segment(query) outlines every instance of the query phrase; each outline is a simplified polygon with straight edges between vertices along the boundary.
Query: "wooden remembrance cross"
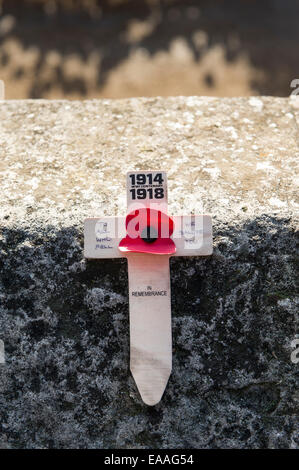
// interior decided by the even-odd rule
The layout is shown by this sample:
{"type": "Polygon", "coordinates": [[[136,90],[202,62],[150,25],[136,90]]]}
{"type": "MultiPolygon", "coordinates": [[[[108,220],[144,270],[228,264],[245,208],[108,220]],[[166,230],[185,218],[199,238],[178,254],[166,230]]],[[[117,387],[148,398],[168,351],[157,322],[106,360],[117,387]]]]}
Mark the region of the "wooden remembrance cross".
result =
{"type": "Polygon", "coordinates": [[[86,258],[113,258],[126,257],[128,261],[130,337],[130,368],[143,401],[148,405],[155,405],[160,401],[168,381],[172,367],[171,303],[170,290],[170,275],[169,260],[170,256],[206,256],[212,254],[212,224],[210,215],[175,216],[171,218],[167,214],[167,178],[165,172],[156,171],[127,172],[127,217],[111,217],[89,218],[85,220],[84,235],[84,254],[86,258]]]}

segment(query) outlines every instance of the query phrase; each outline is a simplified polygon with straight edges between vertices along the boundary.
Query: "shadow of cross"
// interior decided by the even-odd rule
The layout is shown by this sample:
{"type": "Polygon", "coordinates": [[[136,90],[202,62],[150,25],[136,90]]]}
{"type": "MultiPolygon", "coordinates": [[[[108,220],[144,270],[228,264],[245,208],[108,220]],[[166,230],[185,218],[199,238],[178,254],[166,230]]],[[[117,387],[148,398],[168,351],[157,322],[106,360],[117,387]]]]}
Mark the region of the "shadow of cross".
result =
{"type": "Polygon", "coordinates": [[[130,368],[143,401],[148,405],[155,405],[160,401],[168,381],[172,367],[171,305],[169,256],[206,256],[212,254],[212,224],[210,215],[193,215],[168,217],[167,212],[167,177],[165,172],[157,171],[127,172],[127,217],[111,217],[89,218],[85,220],[84,235],[84,254],[86,258],[111,258],[126,257],[128,261],[130,328],[130,368]]]}

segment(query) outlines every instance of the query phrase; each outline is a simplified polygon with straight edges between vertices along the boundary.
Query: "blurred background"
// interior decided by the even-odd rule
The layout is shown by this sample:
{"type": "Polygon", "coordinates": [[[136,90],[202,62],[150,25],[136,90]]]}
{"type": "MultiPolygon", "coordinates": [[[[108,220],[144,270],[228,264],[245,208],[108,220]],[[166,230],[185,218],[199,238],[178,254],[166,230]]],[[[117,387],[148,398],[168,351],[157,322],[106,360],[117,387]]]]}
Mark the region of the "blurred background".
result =
{"type": "Polygon", "coordinates": [[[115,98],[138,96],[200,95],[231,96],[266,95],[287,96],[291,94],[290,82],[299,76],[298,56],[299,52],[299,0],[85,0],[0,0],[0,78],[6,82],[6,99],[37,98],[58,98],[79,99],[104,97],[115,98]]]}

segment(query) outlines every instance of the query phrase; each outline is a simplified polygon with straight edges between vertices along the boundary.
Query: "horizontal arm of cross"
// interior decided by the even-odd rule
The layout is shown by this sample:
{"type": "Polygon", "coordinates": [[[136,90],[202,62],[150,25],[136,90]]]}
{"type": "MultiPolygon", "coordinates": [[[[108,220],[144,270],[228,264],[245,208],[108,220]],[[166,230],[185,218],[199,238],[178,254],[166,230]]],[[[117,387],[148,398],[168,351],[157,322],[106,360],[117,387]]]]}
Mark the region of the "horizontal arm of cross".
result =
{"type": "MultiPolygon", "coordinates": [[[[89,218],[85,220],[84,231],[84,254],[86,258],[93,258],[98,259],[127,257],[118,248],[120,242],[126,234],[125,221],[125,217],[102,217],[98,218],[89,218]]],[[[212,223],[210,215],[192,215],[190,216],[174,216],[173,218],[175,229],[171,238],[174,240],[176,247],[176,253],[171,256],[207,256],[212,254],[212,223]]]]}

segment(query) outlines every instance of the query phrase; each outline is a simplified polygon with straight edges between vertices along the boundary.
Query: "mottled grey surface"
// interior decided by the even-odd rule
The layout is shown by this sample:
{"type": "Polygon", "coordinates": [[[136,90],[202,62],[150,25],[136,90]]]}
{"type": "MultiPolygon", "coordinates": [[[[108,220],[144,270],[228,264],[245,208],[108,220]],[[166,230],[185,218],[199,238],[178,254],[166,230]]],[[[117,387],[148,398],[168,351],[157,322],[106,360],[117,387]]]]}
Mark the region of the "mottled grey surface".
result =
{"type": "Polygon", "coordinates": [[[298,365],[291,363],[291,342],[296,336],[298,301],[296,286],[298,259],[296,228],[298,168],[298,100],[274,98],[188,98],[72,102],[10,101],[1,103],[0,141],[1,217],[0,246],[0,338],[5,341],[6,364],[0,364],[0,441],[2,447],[21,448],[134,448],[138,447],[261,448],[299,447],[298,430],[298,365]],[[83,221],[86,216],[125,214],[125,171],[143,168],[168,170],[170,213],[199,212],[202,205],[213,216],[214,238],[214,255],[206,259],[172,259],[171,266],[173,329],[173,372],[162,401],[155,407],[148,407],[141,401],[128,368],[129,360],[127,273],[126,260],[84,261],[83,256],[83,221]]]}

